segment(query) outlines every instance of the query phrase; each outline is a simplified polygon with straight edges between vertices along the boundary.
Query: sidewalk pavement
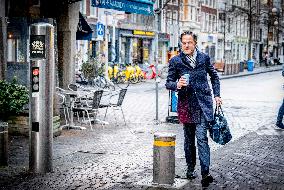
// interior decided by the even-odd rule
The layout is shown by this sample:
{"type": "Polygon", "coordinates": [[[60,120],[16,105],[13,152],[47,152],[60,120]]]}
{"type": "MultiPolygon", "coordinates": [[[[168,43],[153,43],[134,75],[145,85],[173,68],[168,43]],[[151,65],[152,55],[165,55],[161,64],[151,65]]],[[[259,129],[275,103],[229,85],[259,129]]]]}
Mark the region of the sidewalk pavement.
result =
{"type": "MultiPolygon", "coordinates": [[[[153,133],[160,131],[167,131],[177,134],[176,157],[176,177],[185,177],[185,159],[183,153],[183,137],[182,128],[179,124],[159,123],[158,125],[151,121],[142,121],[139,123],[131,123],[124,127],[123,122],[116,125],[111,124],[106,126],[96,125],[93,131],[88,129],[82,131],[64,130],[61,136],[54,138],[53,146],[54,152],[54,158],[53,163],[54,171],[50,173],[37,175],[28,173],[29,138],[24,137],[10,136],[9,166],[0,168],[0,189],[112,189],[116,190],[123,189],[163,189],[161,188],[152,188],[141,186],[141,181],[152,181],[153,147],[153,133]]],[[[284,131],[275,127],[272,121],[268,125],[262,126],[255,132],[251,132],[224,146],[220,146],[211,152],[211,173],[215,180],[207,189],[284,189],[284,143],[284,131]]],[[[200,183],[201,178],[200,175],[199,165],[197,167],[198,178],[187,183],[182,189],[202,189],[200,183]]],[[[281,69],[281,66],[276,66],[272,68],[257,68],[252,72],[247,74],[255,74],[258,72],[268,72],[275,68],[281,69]]],[[[209,144],[214,143],[209,138],[209,144]]]]}
{"type": "Polygon", "coordinates": [[[254,70],[253,71],[249,71],[245,70],[242,72],[236,74],[230,75],[224,75],[220,74],[220,79],[227,79],[240,77],[252,75],[264,73],[269,72],[277,71],[282,70],[283,65],[274,65],[276,66],[264,67],[260,67],[254,68],[254,70]]]}
{"type": "MultiPolygon", "coordinates": [[[[238,74],[225,75],[221,72],[218,72],[218,73],[220,80],[235,78],[242,77],[259,74],[264,73],[277,71],[281,71],[283,67],[283,65],[273,65],[275,66],[263,67],[257,67],[252,70],[254,71],[249,71],[246,69],[245,68],[243,72],[236,73],[238,74]]],[[[158,87],[160,89],[166,88],[164,87],[165,81],[167,79],[161,79],[160,85],[161,84],[163,84],[158,87]]],[[[150,84],[155,83],[155,80],[147,80],[146,83],[150,84]]],[[[135,88],[139,88],[139,84],[135,84],[134,87],[135,88]]]]}

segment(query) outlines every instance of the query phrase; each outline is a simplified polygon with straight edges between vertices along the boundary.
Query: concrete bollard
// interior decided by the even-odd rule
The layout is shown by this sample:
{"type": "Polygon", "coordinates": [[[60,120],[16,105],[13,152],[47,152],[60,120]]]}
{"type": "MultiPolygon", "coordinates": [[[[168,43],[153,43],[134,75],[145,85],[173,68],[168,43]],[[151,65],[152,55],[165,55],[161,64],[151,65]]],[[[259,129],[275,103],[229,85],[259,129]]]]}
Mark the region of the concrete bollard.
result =
{"type": "Polygon", "coordinates": [[[0,166],[7,166],[8,164],[8,123],[2,122],[0,122],[0,166]]]}
{"type": "Polygon", "coordinates": [[[175,181],[174,182],[175,176],[175,142],[176,136],[175,134],[165,133],[156,133],[154,136],[153,158],[153,183],[160,184],[168,185],[172,185],[175,181]]]}

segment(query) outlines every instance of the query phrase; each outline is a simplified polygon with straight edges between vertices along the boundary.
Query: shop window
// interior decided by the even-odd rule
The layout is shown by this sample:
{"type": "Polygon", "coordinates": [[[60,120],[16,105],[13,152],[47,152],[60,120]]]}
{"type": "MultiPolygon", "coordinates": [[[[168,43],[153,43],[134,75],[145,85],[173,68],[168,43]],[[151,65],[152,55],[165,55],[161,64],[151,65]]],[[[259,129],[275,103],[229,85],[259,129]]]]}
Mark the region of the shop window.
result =
{"type": "Polygon", "coordinates": [[[24,63],[25,61],[25,59],[22,47],[21,41],[22,40],[18,39],[9,38],[7,41],[7,62],[17,62],[24,63]]]}
{"type": "Polygon", "coordinates": [[[97,45],[97,41],[91,41],[90,43],[91,57],[96,57],[97,55],[97,49],[98,49],[97,45]]]}

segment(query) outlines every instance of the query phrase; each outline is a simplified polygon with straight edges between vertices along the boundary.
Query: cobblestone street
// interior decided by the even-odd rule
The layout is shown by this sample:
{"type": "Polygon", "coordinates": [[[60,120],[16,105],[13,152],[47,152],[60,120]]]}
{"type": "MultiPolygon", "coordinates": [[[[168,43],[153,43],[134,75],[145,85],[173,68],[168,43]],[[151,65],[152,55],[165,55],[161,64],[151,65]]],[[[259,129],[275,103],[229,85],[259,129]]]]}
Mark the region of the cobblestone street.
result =
{"type": "MultiPolygon", "coordinates": [[[[176,153],[176,177],[185,177],[185,160],[183,150],[183,130],[181,125],[165,123],[165,118],[168,113],[168,92],[163,86],[165,81],[161,81],[159,91],[159,122],[155,122],[155,90],[153,81],[129,87],[123,107],[128,125],[124,126],[120,111],[115,111],[116,117],[109,113],[106,119],[111,124],[107,125],[96,125],[92,132],[86,124],[86,130],[79,131],[73,130],[64,130],[60,136],[54,138],[54,171],[45,175],[33,175],[28,173],[28,138],[14,136],[10,138],[10,149],[9,166],[0,168],[0,189],[152,189],[138,184],[143,180],[152,181],[152,170],[153,136],[155,132],[164,131],[174,132],[177,136],[176,153]]],[[[207,189],[284,189],[284,164],[283,150],[284,130],[278,129],[274,126],[278,109],[282,101],[283,95],[282,85],[283,81],[280,71],[221,80],[221,95],[223,99],[223,107],[224,113],[228,120],[233,138],[231,142],[224,146],[218,145],[210,139],[211,155],[211,173],[215,180],[207,189]]],[[[197,179],[191,181],[182,189],[201,189],[199,164],[196,169],[199,175],[197,179]]],[[[100,117],[104,116],[104,110],[101,111],[100,117]]]]}

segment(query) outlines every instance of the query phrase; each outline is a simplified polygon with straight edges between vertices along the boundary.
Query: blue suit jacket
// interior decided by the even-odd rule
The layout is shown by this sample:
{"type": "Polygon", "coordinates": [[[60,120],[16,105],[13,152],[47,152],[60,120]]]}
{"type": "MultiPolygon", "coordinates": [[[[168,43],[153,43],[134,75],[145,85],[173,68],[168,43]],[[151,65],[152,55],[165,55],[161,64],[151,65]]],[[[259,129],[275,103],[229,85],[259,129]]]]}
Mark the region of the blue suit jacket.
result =
{"type": "Polygon", "coordinates": [[[185,54],[182,52],[178,55],[172,58],[169,63],[169,67],[168,74],[166,82],[166,88],[175,91],[178,91],[178,116],[181,123],[200,123],[200,118],[202,111],[207,121],[213,121],[213,105],[211,89],[210,88],[207,77],[207,74],[209,74],[211,81],[214,97],[220,96],[220,84],[218,75],[213,66],[211,65],[209,56],[197,50],[196,64],[195,68],[191,67],[185,54]],[[184,73],[189,73],[189,85],[179,90],[177,90],[177,81],[184,73]]]}

